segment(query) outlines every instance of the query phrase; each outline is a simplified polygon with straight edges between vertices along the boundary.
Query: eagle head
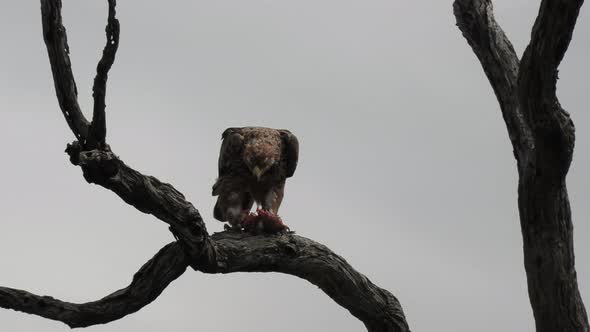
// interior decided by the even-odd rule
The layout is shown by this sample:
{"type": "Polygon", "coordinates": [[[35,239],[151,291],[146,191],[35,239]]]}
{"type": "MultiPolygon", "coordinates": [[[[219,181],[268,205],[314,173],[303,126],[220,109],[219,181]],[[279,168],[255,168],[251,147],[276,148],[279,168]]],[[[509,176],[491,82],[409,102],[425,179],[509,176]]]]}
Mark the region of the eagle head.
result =
{"type": "Polygon", "coordinates": [[[272,144],[266,144],[255,142],[252,144],[247,144],[244,151],[244,161],[247,167],[256,178],[259,181],[264,174],[280,159],[280,148],[272,144]]]}

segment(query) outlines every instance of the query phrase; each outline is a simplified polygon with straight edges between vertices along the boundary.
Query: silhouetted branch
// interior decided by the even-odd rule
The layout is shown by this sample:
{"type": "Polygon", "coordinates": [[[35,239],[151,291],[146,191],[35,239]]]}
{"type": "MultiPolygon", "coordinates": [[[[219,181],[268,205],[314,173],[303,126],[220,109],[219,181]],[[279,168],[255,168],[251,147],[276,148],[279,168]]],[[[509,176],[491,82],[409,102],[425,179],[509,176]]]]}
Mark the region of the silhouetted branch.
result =
{"type": "MultiPolygon", "coordinates": [[[[300,277],[319,287],[336,302],[364,323],[369,332],[386,331],[409,331],[400,303],[390,292],[375,285],[366,277],[354,269],[342,258],[323,245],[306,238],[290,234],[253,236],[247,233],[221,232],[213,235],[211,239],[218,252],[215,269],[207,265],[203,272],[210,273],[257,272],[278,272],[300,277]]],[[[136,273],[130,286],[97,301],[81,304],[68,303],[50,297],[34,295],[25,291],[0,287],[0,307],[12,309],[63,322],[72,327],[83,327],[110,322],[137,311],[154,300],[167,286],[184,272],[190,260],[178,243],[174,242],[165,247],[149,261],[136,273]]]]}
{"type": "Polygon", "coordinates": [[[54,82],[59,105],[70,128],[78,140],[83,142],[87,138],[88,134],[89,123],[83,115],[78,103],[77,96],[77,90],[71,67],[66,31],[62,23],[61,8],[62,5],[61,0],[41,0],[43,35],[47,49],[53,75],[54,82]]]}
{"type": "Polygon", "coordinates": [[[67,152],[74,164],[82,168],[84,177],[88,182],[97,184],[114,192],[126,202],[140,211],[154,216],[170,225],[170,229],[187,251],[187,253],[192,259],[191,265],[198,265],[202,270],[209,264],[214,264],[215,258],[215,248],[210,243],[205,224],[196,208],[185,199],[184,195],[177,190],[171,185],[160,181],[154,177],[144,175],[126,165],[113,152],[102,150],[82,151],[80,145],[76,142],[68,146],[67,152]]]}
{"type": "Polygon", "coordinates": [[[75,102],[76,112],[63,111],[78,140],[68,146],[66,150],[73,164],[81,167],[85,179],[112,191],[139,211],[150,214],[170,225],[170,230],[178,240],[163,249],[137,273],[129,287],[98,301],[82,304],[73,304],[47,297],[42,297],[17,289],[0,288],[0,306],[34,314],[63,322],[73,327],[79,327],[110,322],[138,310],[155,299],[169,283],[183,273],[189,264],[193,269],[208,273],[223,273],[256,271],[288,273],[303,278],[318,286],[340,305],[346,308],[356,317],[363,321],[370,332],[402,332],[409,331],[402,309],[397,299],[389,292],[376,286],[354,269],[342,258],[323,245],[298,236],[286,234],[275,236],[252,236],[246,233],[219,233],[210,238],[198,210],[174,187],[151,176],[144,175],[126,165],[113,153],[105,142],[106,131],[105,112],[105,95],[108,72],[113,63],[119,42],[119,24],[115,16],[115,0],[109,0],[109,17],[106,29],[107,43],[98,66],[93,90],[95,100],[93,121],[90,127],[77,106],[74,80],[71,74],[67,52],[60,53],[55,50],[54,44],[58,45],[58,50],[67,49],[65,30],[61,23],[61,0],[41,0],[44,22],[45,37],[53,69],[55,61],[54,77],[61,106],[63,95],[62,90],[73,86],[73,94],[67,94],[65,100],[69,105],[75,102]],[[62,75],[63,61],[68,75],[62,75]]]}
{"type": "Polygon", "coordinates": [[[357,271],[342,258],[323,245],[306,238],[291,234],[286,234],[275,236],[253,236],[246,233],[224,232],[211,235],[217,250],[217,273],[248,272],[278,272],[293,275],[306,280],[317,286],[339,304],[364,323],[368,331],[410,331],[398,299],[388,291],[375,285],[366,277],[357,271]]]}
{"type": "Polygon", "coordinates": [[[69,303],[46,296],[40,296],[22,290],[0,287],[0,307],[28,313],[63,322],[73,328],[107,323],[121,318],[129,314],[136,312],[156,299],[169,284],[185,272],[188,265],[188,261],[178,243],[174,242],[164,247],[135,274],[131,283],[128,287],[115,292],[100,300],[81,304],[69,303]]]}
{"type": "Polygon", "coordinates": [[[570,43],[575,25],[583,0],[546,0],[541,3],[540,11],[533,28],[531,41],[524,53],[519,76],[519,97],[521,106],[534,135],[537,148],[536,155],[542,154],[545,161],[551,163],[551,172],[558,177],[565,177],[570,165],[573,152],[575,137],[575,129],[569,115],[560,105],[556,95],[556,86],[558,75],[558,67],[570,43]]]}
{"type": "Polygon", "coordinates": [[[119,22],[116,18],[116,0],[108,0],[109,7],[108,22],[106,29],[106,33],[107,41],[103,51],[103,55],[97,66],[97,73],[94,81],[93,92],[94,102],[93,119],[90,128],[89,140],[87,148],[91,149],[105,147],[106,125],[105,111],[106,105],[105,101],[107,80],[109,71],[114,62],[119,43],[119,37],[120,29],[119,22]]]}
{"type": "Polygon", "coordinates": [[[573,243],[573,230],[570,207],[565,180],[572,158],[575,137],[574,126],[567,112],[563,110],[556,96],[557,69],[568,47],[583,0],[543,0],[532,33],[532,39],[524,54],[519,68],[516,56],[508,40],[493,18],[491,0],[455,0],[454,7],[458,25],[478,57],[498,97],[511,138],[518,163],[519,177],[518,198],[528,290],[538,332],[569,331],[590,332],[588,317],[579,291],[576,273],[573,243]]]}
{"type": "Polygon", "coordinates": [[[453,6],[458,27],[478,58],[485,72],[499,102],[512,144],[514,148],[515,156],[519,160],[524,150],[532,144],[529,130],[518,104],[517,85],[519,66],[519,60],[510,41],[495,19],[493,13],[493,6],[491,0],[456,0],[453,6]]]}

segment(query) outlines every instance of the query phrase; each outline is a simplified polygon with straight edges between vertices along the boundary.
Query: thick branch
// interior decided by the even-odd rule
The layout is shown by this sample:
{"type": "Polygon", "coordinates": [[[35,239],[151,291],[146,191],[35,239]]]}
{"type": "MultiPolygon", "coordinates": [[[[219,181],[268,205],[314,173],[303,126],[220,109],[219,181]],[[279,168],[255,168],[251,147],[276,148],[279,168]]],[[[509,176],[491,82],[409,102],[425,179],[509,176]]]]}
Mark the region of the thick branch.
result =
{"type": "Polygon", "coordinates": [[[140,211],[154,216],[170,225],[170,229],[177,238],[192,259],[191,265],[197,265],[202,269],[210,265],[214,265],[215,259],[215,248],[211,243],[204,223],[197,209],[185,199],[184,195],[177,190],[171,185],[160,181],[154,177],[144,175],[126,165],[112,152],[103,150],[81,151],[78,142],[68,146],[67,151],[72,162],[82,168],[85,179],[90,183],[94,183],[114,192],[126,202],[140,211]]]}
{"type": "Polygon", "coordinates": [[[529,132],[518,104],[516,91],[519,66],[519,60],[510,41],[495,19],[493,13],[493,6],[491,0],[456,0],[454,4],[454,14],[456,18],[457,25],[478,58],[493,88],[500,105],[502,112],[515,153],[515,157],[520,161],[523,151],[526,147],[531,145],[529,132]]]}
{"type": "MultiPolygon", "coordinates": [[[[364,323],[369,332],[386,332],[409,331],[402,308],[396,297],[386,290],[375,285],[366,277],[354,269],[342,258],[323,245],[306,238],[290,234],[270,236],[252,236],[247,233],[224,232],[214,234],[212,238],[219,253],[215,268],[205,267],[202,271],[208,273],[261,272],[278,272],[293,275],[306,280],[319,287],[336,302],[364,323]]],[[[63,322],[72,327],[83,327],[110,322],[135,312],[153,301],[166,287],[186,270],[189,260],[179,243],[175,242],[166,246],[141,268],[134,277],[131,285],[100,300],[82,304],[75,304],[61,301],[50,297],[35,295],[22,290],[0,287],[0,307],[16,310],[63,322]]]]}
{"type": "Polygon", "coordinates": [[[575,265],[571,214],[565,179],[572,157],[574,145],[574,126],[568,115],[561,107],[556,96],[557,68],[565,53],[571,39],[577,16],[583,0],[544,0],[533,30],[531,43],[526,50],[519,68],[503,65],[507,58],[516,60],[513,49],[500,46],[510,44],[493,19],[490,0],[456,0],[454,4],[458,25],[478,56],[498,96],[511,137],[515,118],[523,143],[515,145],[519,167],[519,178],[518,199],[529,295],[535,319],[537,332],[565,331],[588,332],[590,328],[585,308],[579,293],[575,265]],[[519,78],[515,81],[517,70],[519,78]]]}
{"type": "Polygon", "coordinates": [[[565,179],[571,163],[574,148],[575,130],[569,115],[560,105],[556,93],[558,67],[568,47],[583,0],[543,0],[533,29],[531,41],[524,54],[519,75],[519,103],[534,137],[534,149],[528,154],[528,161],[521,173],[519,184],[519,206],[523,236],[525,264],[529,294],[538,332],[561,331],[590,331],[587,313],[579,292],[575,264],[571,213],[565,179]]]}
{"type": "MultiPolygon", "coordinates": [[[[26,312],[61,321],[73,327],[87,326],[112,321],[138,310],[157,297],[169,283],[183,273],[188,263],[194,269],[209,273],[227,273],[245,271],[275,271],[294,275],[305,279],[321,288],[333,299],[363,321],[370,332],[409,331],[402,309],[397,299],[389,292],[376,286],[355,270],[343,259],[324,246],[307,239],[292,235],[252,237],[243,233],[220,233],[211,238],[198,211],[182,194],[169,184],[163,183],[151,176],[144,175],[129,167],[110,151],[110,147],[105,144],[106,129],[105,118],[105,95],[108,72],[113,63],[118,45],[119,25],[115,17],[115,0],[109,0],[109,19],[107,27],[107,43],[97,70],[94,86],[95,105],[92,125],[88,134],[88,122],[84,122],[86,131],[82,134],[77,126],[71,126],[78,139],[66,149],[72,163],[81,167],[86,180],[113,191],[127,203],[145,213],[151,214],[170,225],[170,229],[178,241],[167,246],[140,270],[129,287],[98,301],[84,304],[73,304],[8,288],[0,288],[0,306],[26,312]]],[[[65,46],[65,33],[61,24],[61,2],[57,0],[42,0],[44,20],[44,25],[60,28],[60,40],[65,46]],[[50,14],[57,18],[56,23],[46,18],[50,14]]],[[[65,112],[67,120],[76,123],[69,113],[65,112]]],[[[71,76],[69,82],[76,88],[71,76]]],[[[79,117],[84,118],[77,107],[79,117]]]]}
{"type": "Polygon", "coordinates": [[[107,80],[109,71],[114,62],[119,43],[119,39],[120,27],[119,22],[116,18],[116,0],[108,0],[109,6],[108,22],[106,28],[106,33],[107,41],[103,51],[102,57],[97,66],[97,73],[94,82],[93,91],[94,103],[93,118],[90,130],[89,140],[87,148],[98,148],[105,146],[106,130],[106,124],[105,111],[106,105],[105,101],[107,80]]]}
{"type": "Polygon", "coordinates": [[[532,31],[531,41],[523,56],[519,78],[519,101],[527,121],[533,132],[537,149],[536,154],[530,157],[537,159],[533,163],[543,167],[554,179],[558,180],[565,177],[570,165],[574,147],[575,133],[574,125],[568,114],[560,105],[556,95],[556,86],[558,75],[558,67],[569,45],[575,25],[583,0],[546,0],[541,3],[540,11],[532,31]],[[535,157],[543,158],[542,162],[535,157]]]}
{"type": "Polygon", "coordinates": [[[100,300],[81,304],[76,304],[62,301],[46,296],[39,296],[22,290],[0,287],[0,307],[37,315],[50,319],[63,322],[73,328],[107,323],[121,318],[129,314],[136,312],[156,299],[169,284],[185,272],[188,265],[188,261],[178,243],[174,242],[164,247],[134,275],[132,283],[126,288],[120,290],[100,300]]]}
{"type": "Polygon", "coordinates": [[[146,176],[128,167],[111,152],[99,151],[80,152],[75,145],[70,145],[68,152],[76,164],[81,166],[88,182],[95,183],[113,191],[129,204],[143,212],[151,214],[171,225],[171,229],[191,258],[191,266],[196,270],[209,273],[254,272],[281,272],[301,277],[318,286],[339,304],[347,309],[356,317],[363,321],[369,331],[409,331],[400,303],[391,293],[374,285],[364,276],[356,271],[343,259],[324,246],[307,239],[293,235],[271,236],[250,236],[246,233],[219,233],[209,237],[198,211],[171,185],[161,182],[154,177],[146,176]]]}
{"type": "Polygon", "coordinates": [[[43,34],[52,70],[56,93],[60,107],[70,128],[78,140],[82,141],[87,138],[89,123],[83,115],[77,100],[77,90],[70,62],[66,31],[62,23],[61,8],[62,5],[61,0],[41,0],[43,34]]]}
{"type": "Polygon", "coordinates": [[[222,232],[213,235],[218,254],[217,258],[218,269],[213,272],[221,273],[244,272],[279,272],[300,277],[319,287],[336,302],[364,323],[369,332],[384,331],[409,331],[402,308],[396,297],[386,290],[375,285],[366,277],[354,269],[342,258],[323,245],[306,238],[290,234],[274,236],[253,236],[243,233],[222,232]]]}

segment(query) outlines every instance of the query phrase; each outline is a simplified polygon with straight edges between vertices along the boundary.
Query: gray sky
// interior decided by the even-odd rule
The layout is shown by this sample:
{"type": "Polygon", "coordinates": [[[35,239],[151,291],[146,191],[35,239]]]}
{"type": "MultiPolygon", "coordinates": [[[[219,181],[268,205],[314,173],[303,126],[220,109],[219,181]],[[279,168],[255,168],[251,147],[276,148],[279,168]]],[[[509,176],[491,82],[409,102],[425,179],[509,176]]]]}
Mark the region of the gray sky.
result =
{"type": "MultiPolygon", "coordinates": [[[[223,225],[212,218],[214,198],[210,197],[222,129],[231,126],[259,125],[292,129],[301,143],[300,165],[294,177],[288,181],[281,216],[295,231],[329,246],[375,283],[393,292],[400,300],[414,331],[534,331],[527,295],[516,201],[516,169],[507,135],[494,95],[475,57],[453,22],[451,1],[319,0],[278,1],[264,0],[186,1],[152,1],[124,0],[117,6],[122,26],[121,47],[111,73],[108,92],[108,141],[118,155],[134,168],[176,185],[204,215],[209,231],[220,231],[223,225]]],[[[5,42],[0,57],[0,149],[3,155],[0,212],[0,284],[79,303],[97,299],[127,285],[138,268],[173,238],[164,223],[131,208],[110,192],[84,182],[80,170],[70,165],[63,149],[74,139],[59,111],[41,31],[39,1],[3,0],[0,4],[0,38],[5,42]]],[[[189,270],[148,307],[115,323],[86,329],[94,332],[105,331],[362,331],[363,325],[311,284],[291,276],[268,274],[203,275],[189,270]]],[[[590,306],[590,203],[590,118],[588,100],[590,13],[585,5],[580,16],[573,42],[560,69],[559,96],[564,107],[570,111],[577,127],[576,156],[568,179],[574,219],[578,276],[583,297],[590,306]]],[[[91,111],[91,83],[104,40],[106,0],[64,1],[64,12],[82,107],[91,111]]],[[[496,16],[521,54],[529,37],[539,0],[496,0],[496,16]]],[[[0,309],[1,331],[69,331],[64,324],[0,309]]]]}

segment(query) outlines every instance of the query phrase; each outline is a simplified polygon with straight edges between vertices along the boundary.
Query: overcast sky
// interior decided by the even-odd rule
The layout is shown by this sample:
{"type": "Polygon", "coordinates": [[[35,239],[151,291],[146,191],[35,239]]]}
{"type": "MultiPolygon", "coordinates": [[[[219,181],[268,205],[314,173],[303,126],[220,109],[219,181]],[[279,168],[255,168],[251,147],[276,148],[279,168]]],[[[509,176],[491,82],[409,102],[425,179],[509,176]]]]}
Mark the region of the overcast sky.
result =
{"type": "MultiPolygon", "coordinates": [[[[186,1],[121,0],[117,9],[122,28],[120,49],[108,83],[108,141],[116,153],[132,167],[171,183],[187,195],[204,216],[210,232],[220,231],[223,225],[212,218],[214,199],[210,194],[215,177],[220,134],[226,127],[253,125],[288,128],[299,137],[301,147],[299,168],[287,185],[281,215],[296,233],[326,244],[374,282],[399,297],[413,331],[534,331],[533,320],[527,295],[516,199],[517,176],[511,148],[495,97],[473,53],[455,26],[451,1],[339,0],[247,0],[186,1]]],[[[2,185],[0,189],[0,284],[75,302],[93,301],[129,284],[135,271],[173,238],[165,224],[126,205],[113,193],[85,182],[79,169],[71,165],[62,150],[74,139],[59,110],[41,31],[39,1],[3,0],[0,4],[0,35],[3,45],[0,55],[0,140],[2,185]]],[[[363,331],[363,325],[310,283],[292,276],[269,274],[206,275],[188,270],[151,305],[121,320],[87,331],[207,331],[363,331]]],[[[577,266],[582,297],[590,304],[590,119],[588,98],[590,14],[586,5],[580,15],[573,42],[561,67],[558,91],[562,105],[571,112],[577,128],[576,152],[568,180],[574,219],[577,266]]],[[[92,77],[105,39],[106,0],[64,1],[64,13],[82,108],[90,113],[92,77]]],[[[526,46],[539,0],[496,0],[496,15],[520,55],[526,46]]],[[[64,324],[13,311],[0,310],[0,330],[11,332],[58,332],[70,330],[64,324]]]]}

